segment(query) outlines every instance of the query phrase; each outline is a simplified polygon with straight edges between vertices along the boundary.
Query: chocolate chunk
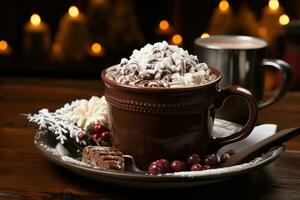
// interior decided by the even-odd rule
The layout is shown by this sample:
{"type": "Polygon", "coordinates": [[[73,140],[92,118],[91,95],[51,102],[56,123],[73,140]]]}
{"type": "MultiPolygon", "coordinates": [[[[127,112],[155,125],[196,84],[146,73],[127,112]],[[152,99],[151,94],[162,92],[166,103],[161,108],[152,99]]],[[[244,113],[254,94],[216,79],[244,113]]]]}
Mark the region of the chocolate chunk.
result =
{"type": "Polygon", "coordinates": [[[122,155],[122,152],[115,148],[110,147],[94,146],[88,146],[84,148],[82,156],[82,161],[84,162],[100,168],[103,169],[107,169],[124,170],[124,159],[122,155]]]}

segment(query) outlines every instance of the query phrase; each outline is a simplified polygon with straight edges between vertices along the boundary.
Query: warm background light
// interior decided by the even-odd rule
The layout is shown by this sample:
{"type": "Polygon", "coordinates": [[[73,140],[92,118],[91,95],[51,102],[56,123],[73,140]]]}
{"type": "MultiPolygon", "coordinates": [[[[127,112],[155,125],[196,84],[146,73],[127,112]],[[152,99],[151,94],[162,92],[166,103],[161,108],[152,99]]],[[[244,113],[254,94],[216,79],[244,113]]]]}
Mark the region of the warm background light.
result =
{"type": "Polygon", "coordinates": [[[279,8],[279,4],[278,0],[269,0],[269,1],[268,5],[271,10],[277,10],[279,8]]]}
{"type": "Polygon", "coordinates": [[[208,38],[210,35],[207,33],[203,33],[201,36],[201,38],[208,38]]]}
{"type": "Polygon", "coordinates": [[[228,1],[225,0],[221,0],[223,1],[220,1],[219,5],[219,9],[222,11],[227,11],[229,9],[229,5],[228,1]]]}
{"type": "Polygon", "coordinates": [[[100,53],[102,51],[102,47],[101,44],[100,44],[96,42],[92,44],[91,49],[93,53],[100,53]]]}
{"type": "Polygon", "coordinates": [[[56,43],[55,42],[52,46],[52,51],[56,54],[61,52],[61,48],[60,44],[56,43]]]}
{"type": "Polygon", "coordinates": [[[1,40],[0,43],[0,50],[6,50],[8,48],[8,44],[5,40],[1,40]]]}
{"type": "Polygon", "coordinates": [[[267,27],[259,27],[258,30],[258,35],[261,37],[266,37],[268,33],[267,29],[265,28],[267,27]]]}
{"type": "Polygon", "coordinates": [[[161,30],[165,30],[169,29],[169,25],[170,26],[168,21],[167,20],[163,20],[159,23],[159,27],[161,30]]]}
{"type": "Polygon", "coordinates": [[[33,14],[30,19],[31,24],[35,25],[36,26],[40,24],[41,23],[41,19],[39,15],[37,14],[33,14]]]}
{"type": "Polygon", "coordinates": [[[183,40],[181,35],[177,34],[175,34],[172,38],[172,43],[178,45],[182,43],[182,39],[183,40]]]}
{"type": "Polygon", "coordinates": [[[279,23],[282,25],[287,25],[290,21],[289,17],[287,16],[289,15],[283,14],[279,17],[279,23]]]}
{"type": "Polygon", "coordinates": [[[79,11],[77,7],[75,6],[71,6],[68,11],[69,15],[72,17],[77,17],[79,15],[79,11]]]}

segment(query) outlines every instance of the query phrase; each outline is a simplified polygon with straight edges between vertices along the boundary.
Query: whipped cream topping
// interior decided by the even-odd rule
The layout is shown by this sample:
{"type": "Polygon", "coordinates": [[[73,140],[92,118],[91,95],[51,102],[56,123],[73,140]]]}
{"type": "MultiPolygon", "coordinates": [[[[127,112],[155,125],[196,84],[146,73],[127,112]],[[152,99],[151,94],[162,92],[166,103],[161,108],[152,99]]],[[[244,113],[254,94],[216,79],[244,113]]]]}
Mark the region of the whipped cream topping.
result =
{"type": "Polygon", "coordinates": [[[87,100],[81,100],[80,104],[76,107],[73,110],[68,116],[70,120],[80,127],[86,130],[86,129],[89,124],[99,122],[105,126],[109,125],[108,124],[108,112],[107,103],[104,96],[101,97],[101,98],[94,96],[87,100]]]}
{"type": "Polygon", "coordinates": [[[199,63],[197,57],[189,54],[186,50],[174,45],[170,45],[164,41],[153,44],[154,45],[148,44],[139,50],[134,50],[129,60],[125,58],[121,59],[120,64],[107,70],[107,77],[121,84],[142,87],[185,87],[198,86],[214,80],[216,77],[205,63],[199,63]]]}

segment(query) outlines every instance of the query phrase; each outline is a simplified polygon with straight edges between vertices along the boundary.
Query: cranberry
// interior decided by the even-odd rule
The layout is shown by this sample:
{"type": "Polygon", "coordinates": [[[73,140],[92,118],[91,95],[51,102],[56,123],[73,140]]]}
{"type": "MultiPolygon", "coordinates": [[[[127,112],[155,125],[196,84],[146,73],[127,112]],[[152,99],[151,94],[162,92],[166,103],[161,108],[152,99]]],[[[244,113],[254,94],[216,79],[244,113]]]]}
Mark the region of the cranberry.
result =
{"type": "Polygon", "coordinates": [[[99,144],[98,138],[99,139],[100,138],[100,134],[93,134],[92,139],[98,146],[99,144]]]}
{"type": "Polygon", "coordinates": [[[152,162],[148,168],[149,173],[154,174],[159,174],[164,173],[164,171],[163,167],[160,163],[154,162],[153,163],[152,162]]]}
{"type": "Polygon", "coordinates": [[[106,131],[106,127],[99,123],[96,123],[92,125],[92,133],[95,134],[100,134],[105,131],[106,131]]]}
{"type": "Polygon", "coordinates": [[[170,166],[169,161],[168,161],[165,159],[162,159],[155,161],[163,166],[164,173],[165,173],[169,172],[170,168],[170,166]]]}
{"type": "Polygon", "coordinates": [[[82,131],[80,131],[77,135],[78,139],[81,140],[87,139],[87,137],[88,137],[86,132],[82,131]]]}
{"type": "Polygon", "coordinates": [[[92,138],[93,136],[93,140],[94,139],[98,140],[101,136],[101,134],[100,134],[96,133],[98,134],[93,134],[92,138]]]}
{"type": "Polygon", "coordinates": [[[198,164],[193,164],[191,168],[191,171],[199,171],[203,170],[203,169],[202,165],[198,164]]]}
{"type": "Polygon", "coordinates": [[[229,153],[225,153],[221,155],[220,160],[222,163],[223,163],[229,159],[230,159],[230,154],[229,153]]]}
{"type": "Polygon", "coordinates": [[[187,164],[188,162],[189,166],[192,166],[194,164],[199,164],[201,160],[200,159],[199,155],[197,154],[193,154],[189,156],[187,160],[187,164]]]}
{"type": "Polygon", "coordinates": [[[213,154],[206,156],[206,158],[204,160],[204,164],[206,165],[213,166],[217,164],[218,162],[217,156],[214,154],[213,154]]]}
{"type": "Polygon", "coordinates": [[[108,141],[110,137],[110,133],[107,131],[105,131],[101,133],[100,136],[101,140],[104,141],[108,141]]]}
{"type": "Polygon", "coordinates": [[[211,166],[207,165],[205,165],[201,168],[204,170],[206,170],[211,169],[211,166]]]}
{"type": "Polygon", "coordinates": [[[182,171],[186,170],[187,164],[185,162],[177,160],[176,160],[172,162],[170,166],[173,171],[176,172],[182,171]]]}

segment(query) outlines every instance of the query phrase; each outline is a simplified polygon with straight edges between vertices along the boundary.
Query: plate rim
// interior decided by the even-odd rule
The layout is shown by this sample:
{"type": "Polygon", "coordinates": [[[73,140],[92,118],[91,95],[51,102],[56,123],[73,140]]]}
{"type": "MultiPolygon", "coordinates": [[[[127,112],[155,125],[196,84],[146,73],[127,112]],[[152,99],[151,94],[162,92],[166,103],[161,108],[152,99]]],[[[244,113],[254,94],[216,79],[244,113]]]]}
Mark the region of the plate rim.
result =
{"type": "MultiPolygon", "coordinates": [[[[176,175],[178,176],[170,175],[156,175],[128,172],[113,170],[105,170],[77,164],[66,161],[63,160],[61,155],[57,155],[52,152],[46,150],[46,148],[37,141],[37,137],[40,133],[39,129],[36,133],[34,141],[35,146],[36,146],[46,159],[54,163],[70,170],[76,173],[80,173],[77,171],[79,170],[81,175],[91,177],[92,179],[91,175],[100,176],[104,176],[101,178],[110,178],[117,179],[125,181],[144,182],[168,183],[172,183],[185,180],[195,182],[202,181],[206,181],[220,179],[225,179],[252,171],[256,169],[264,166],[270,163],[279,157],[282,152],[284,152],[284,146],[278,146],[265,153],[272,153],[269,156],[248,166],[243,169],[231,171],[228,171],[224,173],[189,176],[184,176],[176,175]],[[90,175],[84,175],[88,173],[90,175]]],[[[236,165],[226,168],[231,168],[240,165],[236,165]]],[[[94,179],[98,180],[99,178],[95,177],[94,179]]]]}

